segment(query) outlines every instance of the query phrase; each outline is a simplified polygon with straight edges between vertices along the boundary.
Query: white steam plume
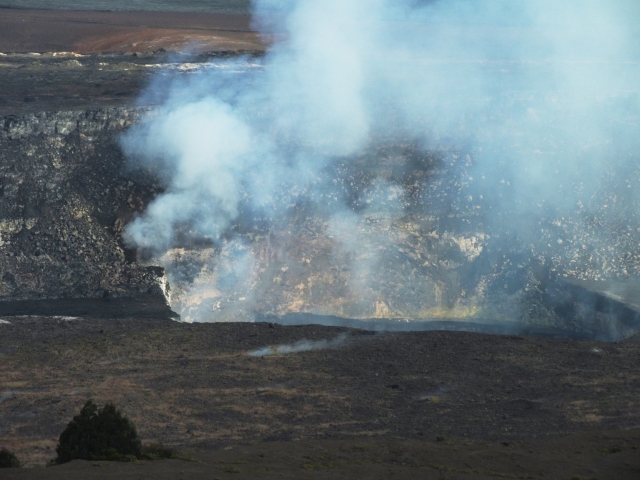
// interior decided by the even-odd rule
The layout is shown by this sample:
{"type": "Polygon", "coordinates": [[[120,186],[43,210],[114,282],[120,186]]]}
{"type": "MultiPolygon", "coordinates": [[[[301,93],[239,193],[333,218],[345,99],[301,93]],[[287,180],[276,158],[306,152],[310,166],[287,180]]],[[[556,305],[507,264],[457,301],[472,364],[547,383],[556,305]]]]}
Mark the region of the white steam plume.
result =
{"type": "MultiPolygon", "coordinates": [[[[398,189],[398,195],[384,207],[373,197],[369,207],[354,211],[335,182],[322,176],[325,168],[339,156],[347,162],[381,139],[410,138],[427,148],[462,144],[474,157],[461,183],[465,201],[475,203],[492,231],[508,230],[526,238],[539,231],[540,221],[550,207],[559,215],[577,210],[583,217],[598,206],[588,204],[612,165],[631,179],[628,204],[637,204],[636,186],[640,186],[636,160],[640,142],[636,121],[639,113],[637,33],[634,29],[640,14],[637,2],[620,0],[585,0],[580,2],[487,0],[414,1],[410,0],[255,0],[254,23],[264,34],[275,34],[276,41],[263,59],[233,59],[173,84],[159,113],[131,130],[121,142],[126,153],[137,165],[154,167],[166,181],[166,190],[126,230],[130,244],[158,256],[189,239],[220,244],[232,237],[231,227],[245,211],[276,225],[291,214],[290,202],[305,202],[331,219],[330,229],[344,249],[355,253],[360,242],[357,232],[345,228],[345,220],[355,218],[354,224],[377,207],[392,217],[405,209],[402,186],[381,184],[383,190],[398,189]]],[[[375,259],[359,264],[368,273],[376,264],[375,259]]],[[[424,211],[431,208],[425,193],[424,211]]]]}
{"type": "Polygon", "coordinates": [[[345,344],[348,338],[348,334],[342,334],[330,340],[325,340],[325,339],[317,341],[301,340],[292,344],[285,344],[274,346],[270,346],[258,349],[248,352],[248,356],[260,357],[264,356],[281,355],[317,350],[322,350],[330,348],[336,348],[345,344]]]}

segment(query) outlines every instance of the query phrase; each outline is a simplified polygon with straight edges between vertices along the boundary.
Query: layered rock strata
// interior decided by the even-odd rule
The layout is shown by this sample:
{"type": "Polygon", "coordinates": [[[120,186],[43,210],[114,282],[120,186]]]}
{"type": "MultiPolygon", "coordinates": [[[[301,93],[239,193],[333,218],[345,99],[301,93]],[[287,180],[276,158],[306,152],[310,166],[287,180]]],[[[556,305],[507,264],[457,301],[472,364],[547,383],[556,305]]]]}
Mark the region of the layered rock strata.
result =
{"type": "Polygon", "coordinates": [[[0,301],[15,301],[69,298],[114,298],[147,295],[164,299],[170,298],[168,284],[162,268],[142,266],[135,262],[134,255],[125,248],[121,241],[123,227],[135,212],[142,210],[147,200],[158,192],[154,184],[143,184],[123,171],[123,158],[117,145],[118,135],[140,117],[146,110],[121,107],[81,111],[30,114],[0,118],[0,301]]]}
{"type": "MultiPolygon", "coordinates": [[[[537,229],[524,239],[521,230],[510,230],[489,214],[496,203],[473,194],[474,153],[448,148],[423,149],[409,142],[382,139],[357,158],[334,159],[317,180],[337,186],[329,195],[309,184],[278,190],[272,200],[277,219],[241,204],[242,213],[226,236],[215,240],[190,238],[188,231],[177,233],[186,241],[164,253],[128,250],[121,237],[126,225],[163,191],[162,173],[128,169],[118,143],[119,134],[151,112],[148,108],[117,107],[80,111],[4,116],[0,121],[0,302],[19,302],[20,313],[30,310],[26,300],[71,299],[153,298],[169,301],[169,280],[173,291],[172,306],[188,321],[242,320],[302,313],[357,319],[424,320],[494,323],[550,328],[605,339],[625,338],[639,329],[634,299],[609,294],[611,281],[631,282],[638,269],[640,225],[627,211],[629,202],[619,202],[621,186],[635,181],[613,167],[609,179],[598,192],[590,192],[591,216],[582,215],[580,205],[571,214],[540,214],[537,229]],[[329,212],[340,203],[343,210],[359,212],[345,223],[329,212]]],[[[510,196],[508,184],[499,184],[493,193],[510,196]]]]}

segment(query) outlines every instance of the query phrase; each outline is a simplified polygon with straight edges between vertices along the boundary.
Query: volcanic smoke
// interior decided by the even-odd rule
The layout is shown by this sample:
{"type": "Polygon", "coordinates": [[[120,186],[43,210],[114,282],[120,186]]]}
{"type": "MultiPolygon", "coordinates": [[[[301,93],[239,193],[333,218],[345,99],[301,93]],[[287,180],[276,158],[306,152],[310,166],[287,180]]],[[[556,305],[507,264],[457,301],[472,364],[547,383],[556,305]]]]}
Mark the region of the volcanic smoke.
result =
{"type": "MultiPolygon", "coordinates": [[[[459,271],[456,301],[449,285],[432,294],[451,311],[476,312],[472,299],[491,288],[480,274],[496,276],[507,268],[522,269],[517,280],[502,281],[504,290],[526,287],[533,257],[559,273],[597,280],[609,275],[633,275],[637,265],[627,256],[640,231],[637,210],[640,183],[638,119],[640,108],[636,22],[640,11],[635,2],[594,0],[575,2],[487,0],[414,1],[408,0],[255,0],[253,7],[254,28],[276,40],[264,56],[212,61],[197,74],[181,76],[168,84],[158,78],[144,95],[164,100],[155,113],[129,131],[121,143],[133,167],[152,170],[165,183],[165,192],[125,229],[128,244],[166,267],[171,281],[189,283],[187,298],[238,297],[226,307],[250,313],[265,266],[246,232],[262,232],[262,242],[272,241],[269,231],[294,232],[304,215],[321,217],[320,232],[332,240],[332,262],[349,269],[348,290],[376,310],[371,315],[393,315],[394,307],[375,294],[371,279],[381,274],[382,259],[406,238],[399,233],[409,215],[432,219],[433,230],[419,235],[453,247],[471,267],[459,271]],[[201,271],[184,273],[173,260],[199,246],[211,247],[201,271]],[[380,166],[400,155],[431,159],[425,176],[414,173],[422,167],[404,164],[405,171],[398,175],[380,166]],[[238,285],[249,285],[241,295],[238,285]]],[[[415,264],[448,272],[456,267],[422,256],[415,264]]],[[[192,320],[215,321],[215,301],[212,310],[182,316],[192,320]]],[[[269,284],[276,289],[282,275],[301,267],[285,265],[269,284]]]]}

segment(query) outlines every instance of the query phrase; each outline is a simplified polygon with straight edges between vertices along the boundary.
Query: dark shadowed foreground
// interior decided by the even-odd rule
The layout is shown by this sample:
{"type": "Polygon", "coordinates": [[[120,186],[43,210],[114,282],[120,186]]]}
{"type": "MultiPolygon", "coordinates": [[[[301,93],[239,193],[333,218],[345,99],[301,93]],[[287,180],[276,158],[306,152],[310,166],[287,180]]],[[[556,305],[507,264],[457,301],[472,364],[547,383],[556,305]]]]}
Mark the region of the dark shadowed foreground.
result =
{"type": "Polygon", "coordinates": [[[130,463],[75,461],[64,465],[48,468],[18,469],[3,472],[3,478],[65,480],[69,478],[112,479],[255,479],[444,479],[470,479],[474,480],[504,478],[532,479],[541,478],[566,479],[637,479],[640,437],[637,430],[573,435],[557,440],[529,443],[470,442],[461,440],[404,440],[392,438],[374,438],[330,440],[304,440],[297,442],[271,442],[210,452],[192,453],[188,460],[170,460],[130,463]]]}
{"type": "Polygon", "coordinates": [[[87,461],[59,467],[11,472],[12,478],[62,478],[88,469],[92,476],[157,477],[171,471],[195,478],[205,472],[213,478],[267,478],[286,471],[290,478],[387,478],[391,469],[404,478],[491,478],[497,471],[520,478],[536,478],[541,471],[553,478],[635,478],[639,471],[640,379],[637,370],[640,354],[637,337],[618,343],[450,332],[375,333],[313,325],[287,327],[265,323],[180,324],[166,320],[134,319],[109,320],[31,317],[8,317],[0,327],[0,444],[14,451],[27,465],[42,465],[53,457],[58,434],[89,397],[100,404],[111,400],[134,421],[144,442],[158,441],[181,450],[191,450],[201,463],[169,462],[98,467],[87,461]]]}

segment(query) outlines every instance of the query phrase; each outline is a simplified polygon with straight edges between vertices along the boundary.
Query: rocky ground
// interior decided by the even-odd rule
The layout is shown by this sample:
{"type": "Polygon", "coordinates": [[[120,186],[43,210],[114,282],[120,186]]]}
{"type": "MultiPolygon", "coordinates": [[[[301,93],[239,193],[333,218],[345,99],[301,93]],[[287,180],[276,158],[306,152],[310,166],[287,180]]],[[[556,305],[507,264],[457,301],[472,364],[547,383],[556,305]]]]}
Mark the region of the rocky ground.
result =
{"type": "MultiPolygon", "coordinates": [[[[30,465],[42,465],[53,456],[58,434],[87,399],[115,402],[134,420],[143,441],[159,441],[184,451],[189,450],[209,465],[209,475],[225,478],[232,467],[251,475],[263,468],[275,468],[274,452],[284,449],[287,460],[279,466],[295,478],[308,470],[334,478],[366,478],[352,470],[359,463],[380,477],[397,468],[400,478],[439,478],[438,465],[443,465],[442,478],[459,478],[455,472],[466,471],[464,479],[508,474],[518,478],[537,478],[542,471],[546,478],[632,478],[639,473],[640,377],[637,373],[640,351],[637,338],[615,344],[584,341],[452,332],[374,333],[313,325],[287,327],[265,323],[184,324],[165,320],[38,318],[11,318],[1,326],[0,402],[0,439],[30,465]],[[211,459],[230,462],[212,466],[211,459]],[[285,444],[271,442],[293,442],[291,453],[285,444]],[[264,464],[258,453],[269,452],[264,464]]],[[[156,467],[131,466],[128,474],[152,475],[156,467]]],[[[88,466],[97,475],[114,475],[121,467],[99,468],[88,466]]],[[[203,464],[178,466],[194,478],[203,464]]],[[[51,469],[66,473],[71,465],[51,469]]],[[[20,475],[40,476],[38,469],[20,475]]]]}

